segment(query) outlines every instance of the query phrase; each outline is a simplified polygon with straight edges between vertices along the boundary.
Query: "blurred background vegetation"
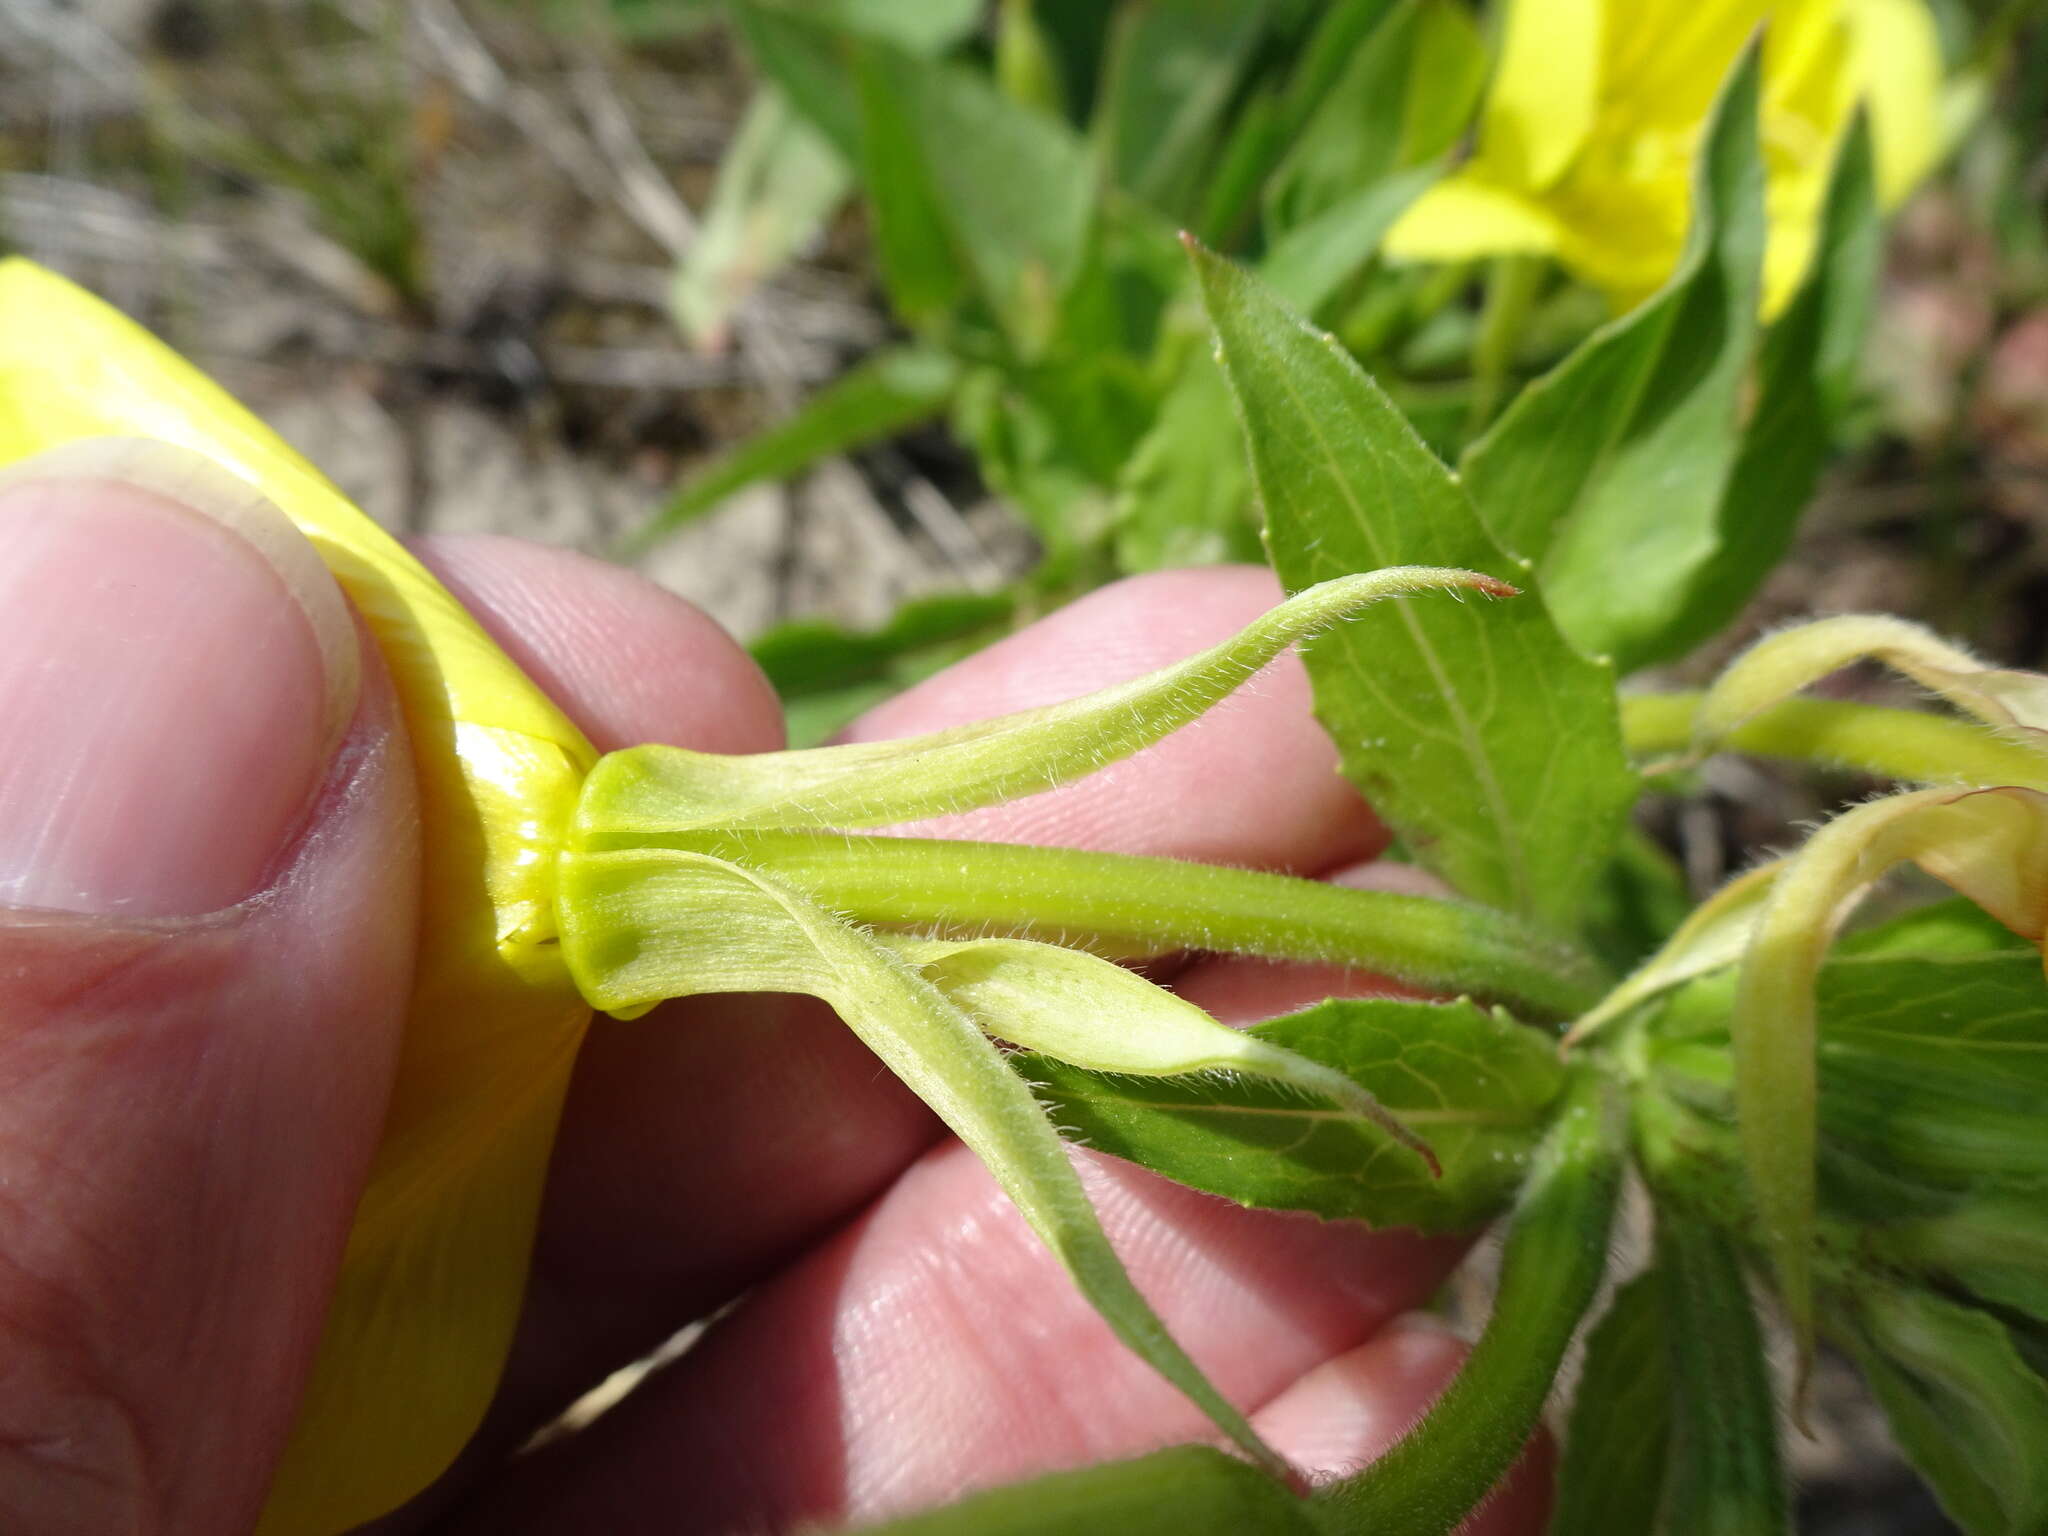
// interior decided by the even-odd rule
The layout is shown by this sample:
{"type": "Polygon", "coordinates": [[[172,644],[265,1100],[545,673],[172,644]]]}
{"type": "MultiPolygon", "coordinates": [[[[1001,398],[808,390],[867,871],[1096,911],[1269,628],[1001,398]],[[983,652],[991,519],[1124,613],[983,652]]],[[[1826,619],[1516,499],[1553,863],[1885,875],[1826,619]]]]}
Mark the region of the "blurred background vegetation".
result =
{"type": "MultiPolygon", "coordinates": [[[[1362,358],[1447,456],[1610,315],[1609,299],[1547,262],[1389,263],[1380,242],[1412,198],[1469,150],[1502,17],[1498,5],[1412,0],[0,0],[0,242],[73,276],[138,315],[266,416],[380,520],[403,533],[510,532],[633,561],[758,645],[803,737],[1077,591],[1131,569],[1257,555],[1234,417],[1186,297],[1179,229],[1246,260],[1362,358]]],[[[1720,648],[1677,668],[1693,675],[1759,627],[1792,614],[1878,608],[1921,619],[2015,666],[2048,665],[2048,26],[2034,0],[1933,0],[1948,78],[1942,163],[1888,223],[1867,346],[1831,422],[1838,445],[1791,553],[1720,648]]],[[[1808,1530],[1944,1530],[1847,1386],[1800,1457],[1808,1530]]],[[[1719,761],[1706,816],[1656,828],[1700,888],[1815,803],[1762,769],[1719,761]]]]}

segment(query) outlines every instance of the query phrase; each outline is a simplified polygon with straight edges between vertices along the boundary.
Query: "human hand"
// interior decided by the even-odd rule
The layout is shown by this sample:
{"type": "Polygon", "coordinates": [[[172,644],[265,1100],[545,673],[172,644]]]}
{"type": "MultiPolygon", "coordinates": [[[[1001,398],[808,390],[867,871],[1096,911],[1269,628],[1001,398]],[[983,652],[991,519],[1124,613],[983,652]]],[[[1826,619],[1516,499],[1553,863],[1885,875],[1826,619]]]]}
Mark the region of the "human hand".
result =
{"type": "MultiPolygon", "coordinates": [[[[0,1528],[58,1534],[141,1528],[214,1533],[248,1526],[285,1432],[378,1123],[410,976],[416,885],[404,736],[373,650],[315,630],[270,561],[216,523],[115,484],[26,483],[0,492],[0,608],[13,627],[0,675],[0,1289],[0,1528]]],[[[1196,1411],[1113,1340],[973,1161],[829,1014],[800,1000],[755,996],[671,1004],[632,1024],[598,1020],[580,1060],[553,1168],[526,1318],[497,1408],[463,1464],[386,1531],[719,1531],[880,1517],[1025,1475],[1205,1435],[1196,1411]],[[706,1340],[587,1432],[514,1462],[509,1452],[579,1392],[744,1292],[706,1340]]],[[[1236,1208],[1085,1153],[1089,1187],[1136,1278],[1195,1357],[1276,1447],[1312,1471],[1349,1469],[1389,1444],[1454,1370],[1461,1348],[1440,1330],[1389,1325],[1434,1290],[1460,1245],[1236,1208]]],[[[775,701],[744,655],[697,611],[619,569],[504,539],[430,541],[420,554],[603,748],[650,740],[725,752],[779,746],[775,701]]],[[[1236,702],[1108,775],[931,829],[1322,872],[1370,857],[1382,834],[1338,776],[1291,660],[1236,702]]],[[[902,734],[1078,694],[1219,640],[1278,596],[1262,572],[1227,570],[1148,577],[1097,594],[875,712],[858,734],[902,734]]],[[[1303,968],[1201,959],[1177,978],[1182,993],[1236,1023],[1371,981],[1303,968]]],[[[1539,1453],[1472,1529],[1536,1530],[1547,1478],[1539,1453]]],[[[285,537],[272,553],[301,574],[311,551],[285,537]]]]}

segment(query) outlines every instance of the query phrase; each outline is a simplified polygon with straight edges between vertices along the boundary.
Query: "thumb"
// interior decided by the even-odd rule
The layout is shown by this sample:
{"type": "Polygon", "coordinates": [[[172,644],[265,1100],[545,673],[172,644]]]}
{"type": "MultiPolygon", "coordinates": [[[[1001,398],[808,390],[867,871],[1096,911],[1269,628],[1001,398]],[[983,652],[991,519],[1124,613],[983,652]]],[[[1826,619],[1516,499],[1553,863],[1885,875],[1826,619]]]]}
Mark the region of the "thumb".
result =
{"type": "Polygon", "coordinates": [[[300,1388],[384,1107],[409,981],[417,883],[409,761],[388,685],[318,556],[279,511],[226,471],[164,444],[96,439],[16,466],[0,479],[0,1453],[0,1530],[227,1532],[253,1523],[300,1388]]]}

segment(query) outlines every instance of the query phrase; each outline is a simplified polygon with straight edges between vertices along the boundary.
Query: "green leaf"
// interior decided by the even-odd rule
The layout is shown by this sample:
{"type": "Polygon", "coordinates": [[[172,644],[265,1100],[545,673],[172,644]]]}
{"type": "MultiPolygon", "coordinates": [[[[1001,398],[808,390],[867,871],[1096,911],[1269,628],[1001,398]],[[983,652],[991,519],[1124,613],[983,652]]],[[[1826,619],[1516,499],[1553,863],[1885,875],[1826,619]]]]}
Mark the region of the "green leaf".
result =
{"type": "Polygon", "coordinates": [[[1269,233],[1290,232],[1396,172],[1435,159],[1451,147],[1470,115],[1486,73],[1487,53],[1467,12],[1446,0],[1403,0],[1350,54],[1340,78],[1306,122],[1266,186],[1266,219],[1269,233]]]}
{"type": "Polygon", "coordinates": [[[1662,1276],[1646,1272],[1621,1287],[1589,1337],[1565,1435],[1549,1536],[1598,1536],[1655,1531],[1667,1472],[1674,1395],[1669,1348],[1670,1322],[1662,1276]]]}
{"type": "Polygon", "coordinates": [[[1757,367],[1756,400],[1719,510],[1718,547],[1693,580],[1690,592],[1656,650],[1663,655],[1681,655],[1725,628],[1784,556],[1837,430],[1853,402],[1856,364],[1875,301],[1882,255],[1881,226],[1867,118],[1859,113],[1839,152],[1821,218],[1814,267],[1786,310],[1765,335],[1757,367]]]}
{"type": "Polygon", "coordinates": [[[914,346],[876,352],[810,398],[794,415],[738,443],[691,475],[662,509],[628,538],[623,552],[629,555],[648,547],[751,484],[794,477],[831,455],[844,453],[899,433],[941,412],[958,381],[957,366],[944,355],[914,346]]]}
{"type": "Polygon", "coordinates": [[[1936,1493],[1945,1511],[1971,1536],[2019,1536],[2048,1528],[2048,1412],[2048,1384],[2028,1366],[2008,1329],[1994,1317],[1923,1292],[1880,1287],[1853,1301],[1844,1297],[1844,1340],[1886,1413],[1899,1446],[1936,1493]]]}
{"type": "Polygon", "coordinates": [[[1673,1421],[1668,1493],[1662,1530],[1665,1536],[1784,1536],[1790,1529],[1773,1386],[1743,1270],[1733,1246],[1723,1235],[1667,1204],[1659,1210],[1657,1263],[1670,1314],[1666,1333],[1671,1381],[1683,1387],[1672,1395],[1673,1421]]]}
{"type": "Polygon", "coordinates": [[[1484,1330],[1457,1376],[1417,1425],[1383,1457],[1354,1477],[1319,1490],[1315,1499],[1325,1528],[1358,1536],[1439,1536],[1452,1531],[1509,1471],[1535,1428],[1577,1326],[1594,1299],[1609,1261],[1608,1242],[1620,1176],[1624,1127],[1620,1103],[1596,1072],[1580,1072],[1567,1091],[1566,1104],[1538,1153],[1509,1223],[1494,1306],[1484,1330]]]}
{"type": "Polygon", "coordinates": [[[1375,252],[1398,216],[1441,174],[1438,166],[1432,163],[1387,175],[1337,202],[1275,240],[1261,264],[1261,274],[1279,295],[1305,314],[1314,316],[1336,297],[1347,281],[1375,252]]]}
{"type": "Polygon", "coordinates": [[[1554,370],[1522,391],[1493,428],[1465,453],[1460,471],[1474,501],[1504,545],[1535,564],[1560,626],[1585,654],[1613,656],[1624,671],[1674,654],[1692,587],[1721,544],[1723,516],[1741,443],[1742,395],[1753,354],[1764,234],[1762,166],[1757,145],[1757,52],[1752,46],[1730,75],[1715,108],[1696,170],[1693,225],[1680,264],[1657,295],[1597,333],[1554,370]]]}
{"type": "MultiPolygon", "coordinates": [[[[1467,896],[1566,928],[1576,922],[1612,848],[1636,785],[1624,756],[1611,673],[1574,652],[1535,593],[1503,605],[1392,605],[1305,649],[1319,716],[1339,746],[1345,772],[1425,863],[1467,896]]],[[[1291,589],[1392,558],[1452,559],[1515,584],[1528,580],[1526,570],[1500,550],[1457,482],[1421,443],[1382,392],[1333,339],[1309,327],[1242,269],[1197,248],[1195,267],[1239,407],[1275,569],[1291,589]]]]}
{"type": "Polygon", "coordinates": [[[677,269],[670,302],[680,326],[692,343],[708,350],[721,350],[732,310],[817,236],[852,188],[852,173],[846,161],[812,123],[794,112],[779,89],[767,84],[752,99],[720,164],[713,190],[695,239],[677,269]]]}
{"type": "Polygon", "coordinates": [[[810,120],[847,164],[858,163],[860,148],[860,114],[853,80],[847,69],[847,43],[862,37],[878,39],[927,58],[945,51],[971,31],[979,18],[983,0],[927,0],[905,5],[899,0],[726,0],[726,9],[761,75],[777,84],[797,111],[810,120]]]}
{"type": "Polygon", "coordinates": [[[913,317],[936,305],[942,291],[921,248],[949,246],[972,275],[983,299],[1018,349],[1028,357],[1040,351],[1056,324],[1059,300],[1081,266],[1096,201],[1096,175],[1084,144],[1066,125],[1005,98],[986,77],[959,66],[936,65],[881,43],[861,42],[852,50],[862,116],[862,153],[884,264],[900,306],[913,317]],[[906,287],[905,273],[917,273],[917,287],[906,287]]]}
{"type": "Polygon", "coordinates": [[[1059,1137],[1026,1088],[973,1020],[889,947],[759,872],[701,854],[652,849],[592,853],[573,846],[561,855],[557,904],[564,958],[580,991],[595,1006],[632,1017],[660,1000],[719,992],[779,991],[818,996],[974,1152],[1117,1336],[1196,1404],[1236,1445],[1277,1475],[1286,1467],[1189,1359],[1133,1285],[1102,1229],[1059,1137]]]}
{"type": "Polygon", "coordinates": [[[1266,28],[1267,0],[1155,0],[1148,4],[1117,9],[1103,87],[1091,124],[1091,134],[1114,183],[1160,211],[1179,216],[1199,191],[1221,116],[1266,28]]]}
{"type": "Polygon", "coordinates": [[[1207,1447],[1183,1446],[1126,1461],[1065,1472],[971,1496],[946,1508],[862,1529],[862,1536],[1316,1536],[1302,1503],[1277,1482],[1243,1462],[1207,1447]]]}
{"type": "Polygon", "coordinates": [[[1436,1231],[1467,1230],[1505,1207],[1525,1173],[1564,1078],[1551,1038],[1468,1002],[1438,1004],[1386,999],[1338,999],[1254,1027],[1252,1035],[1345,1073],[1431,1144],[1442,1165],[1442,1178],[1432,1178],[1422,1158],[1364,1120],[1334,1112],[1280,1086],[1259,1081],[1195,1082],[1101,1076],[1037,1056],[1018,1062],[1062,1125],[1077,1131],[1089,1144],[1240,1204],[1436,1231]]]}
{"type": "Polygon", "coordinates": [[[1872,1245],[1895,1267],[1958,1287],[1983,1301],[2048,1323],[2048,1209],[2038,1190],[2020,1194],[1997,1192],[1969,1195],[1944,1213],[1923,1219],[1889,1224],[1871,1234],[1872,1245]]]}
{"type": "Polygon", "coordinates": [[[1251,480],[1240,443],[1229,385],[1211,356],[1192,354],[1160,407],[1156,422],[1127,461],[1118,482],[1115,508],[1117,562],[1125,571],[1144,571],[1240,560],[1257,561],[1261,556],[1252,510],[1251,480]]]}

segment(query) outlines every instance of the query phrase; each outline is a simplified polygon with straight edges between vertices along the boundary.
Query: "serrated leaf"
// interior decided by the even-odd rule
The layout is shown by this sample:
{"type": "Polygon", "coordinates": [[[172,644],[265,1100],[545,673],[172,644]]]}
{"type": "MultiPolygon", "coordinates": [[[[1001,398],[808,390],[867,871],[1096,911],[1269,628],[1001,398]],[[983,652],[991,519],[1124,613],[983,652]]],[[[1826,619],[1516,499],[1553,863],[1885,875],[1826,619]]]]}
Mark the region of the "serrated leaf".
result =
{"type": "Polygon", "coordinates": [[[2048,1384],[2028,1366],[2005,1325],[1989,1314],[1919,1291],[1879,1288],[1846,1309],[1844,1338],[1884,1410],[1900,1447],[1935,1492],[1946,1512],[1971,1536],[2021,1536],[2048,1528],[2048,1458],[2040,1453],[2048,1441],[2048,1384]]]}
{"type": "Polygon", "coordinates": [[[693,473],[666,504],[626,541],[626,554],[644,549],[752,484],[796,476],[824,459],[897,434],[942,412],[958,380],[958,368],[947,356],[921,348],[900,347],[873,354],[810,398],[794,415],[745,439],[693,473]]]}
{"type": "MultiPolygon", "coordinates": [[[[1345,771],[1424,863],[1467,896],[1566,928],[1577,922],[1617,836],[1636,783],[1624,756],[1611,673],[1572,650],[1535,592],[1508,603],[1389,607],[1304,650],[1321,718],[1338,745],[1345,771]]],[[[1253,277],[1211,253],[1194,249],[1196,269],[1243,425],[1275,570],[1290,589],[1393,558],[1452,558],[1515,584],[1528,574],[1499,548],[1457,481],[1416,437],[1380,389],[1332,338],[1309,327],[1253,277]]]]}
{"type": "Polygon", "coordinates": [[[1510,1202],[1564,1079],[1549,1037],[1468,1002],[1437,1004],[1385,999],[1340,999],[1254,1027],[1254,1035],[1346,1074],[1430,1143],[1444,1170],[1433,1180],[1422,1158],[1370,1124],[1263,1081],[1126,1079],[1089,1073],[1037,1056],[1017,1062],[1061,1123],[1096,1148],[1128,1158],[1184,1183],[1244,1204],[1437,1231],[1466,1230],[1510,1202]]]}
{"type": "Polygon", "coordinates": [[[1302,1503],[1280,1484],[1241,1461],[1205,1447],[1184,1446],[1136,1459],[1061,1473],[974,1495],[946,1508],[862,1529],[859,1536],[1315,1536],[1302,1503]]]}
{"type": "Polygon", "coordinates": [[[1471,496],[1505,546],[1533,562],[1562,629],[1585,654],[1613,656],[1624,672],[1669,654],[1693,584],[1720,546],[1722,513],[1740,445],[1742,392],[1754,349],[1764,231],[1762,166],[1757,145],[1757,51],[1752,45],[1732,72],[1717,102],[1697,165],[1694,221],[1683,256],[1666,285],[1653,298],[1597,333],[1548,375],[1523,390],[1492,429],[1464,455],[1460,470],[1471,496]]]}
{"type": "Polygon", "coordinates": [[[1668,1352],[1670,1325],[1661,1277],[1652,1273],[1638,1276],[1621,1287],[1590,1334],[1565,1433],[1549,1536],[1611,1536],[1617,1532],[1653,1532],[1665,1484],[1671,1431],[1673,1386],[1668,1352]]]}

